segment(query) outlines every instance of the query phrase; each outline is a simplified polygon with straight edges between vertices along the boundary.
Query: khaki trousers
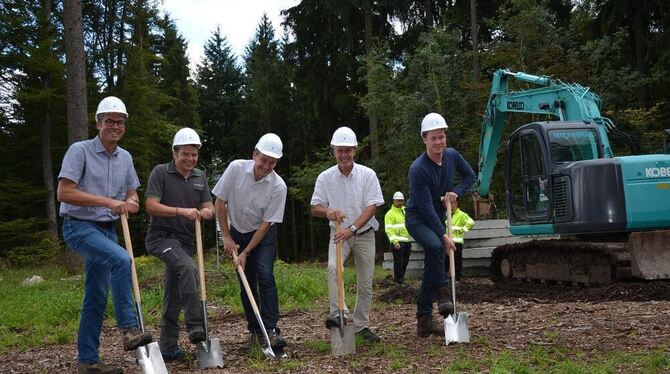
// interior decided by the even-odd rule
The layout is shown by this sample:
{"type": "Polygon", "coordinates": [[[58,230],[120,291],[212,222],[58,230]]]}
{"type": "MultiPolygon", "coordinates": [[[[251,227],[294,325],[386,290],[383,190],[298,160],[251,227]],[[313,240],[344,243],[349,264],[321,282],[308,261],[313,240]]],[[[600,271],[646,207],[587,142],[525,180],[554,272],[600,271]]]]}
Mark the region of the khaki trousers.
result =
{"type": "MultiPolygon", "coordinates": [[[[357,289],[356,302],[353,316],[355,329],[357,332],[369,326],[369,314],[372,302],[372,284],[374,272],[375,248],[375,234],[372,229],[366,233],[359,235],[355,235],[350,239],[342,243],[342,248],[343,264],[352,252],[353,252],[357,279],[357,289]]],[[[336,314],[338,308],[336,262],[336,245],[333,241],[333,236],[334,230],[331,230],[329,243],[328,262],[328,288],[330,311],[331,314],[336,314]]],[[[345,312],[348,313],[348,309],[345,302],[345,312]]]]}

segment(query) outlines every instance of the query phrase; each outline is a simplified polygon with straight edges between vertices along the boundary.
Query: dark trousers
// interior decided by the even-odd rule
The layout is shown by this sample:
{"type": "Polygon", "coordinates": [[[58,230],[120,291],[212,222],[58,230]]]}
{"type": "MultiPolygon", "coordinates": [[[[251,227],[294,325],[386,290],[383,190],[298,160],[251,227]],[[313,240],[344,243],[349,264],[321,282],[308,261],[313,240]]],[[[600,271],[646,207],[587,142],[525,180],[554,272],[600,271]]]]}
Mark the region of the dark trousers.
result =
{"type": "Polygon", "coordinates": [[[431,229],[420,216],[407,216],[406,221],[406,227],[409,233],[424,249],[424,268],[422,280],[417,299],[417,310],[416,315],[419,316],[432,313],[433,301],[439,289],[447,284],[444,263],[446,255],[442,238],[431,229]]]}
{"type": "Polygon", "coordinates": [[[189,243],[179,240],[170,233],[154,231],[147,236],[146,243],[147,251],[162,260],[165,264],[165,287],[163,299],[163,307],[160,325],[160,350],[165,351],[173,351],[178,347],[179,329],[179,317],[182,307],[184,310],[185,324],[188,331],[197,326],[204,327],[203,311],[198,292],[196,267],[192,257],[194,253],[193,243],[189,243]]]}
{"type": "MultiPolygon", "coordinates": [[[[462,275],[463,255],[463,243],[455,243],[456,251],[454,255],[455,264],[456,272],[455,270],[456,281],[460,281],[462,275]]],[[[449,263],[449,257],[448,254],[445,258],[445,270],[447,274],[447,278],[451,280],[451,276],[449,272],[450,268],[449,263]]]]}
{"type": "MultiPolygon", "coordinates": [[[[272,226],[259,245],[248,255],[244,272],[255,300],[259,306],[261,316],[265,329],[270,331],[276,328],[279,319],[278,302],[278,295],[273,270],[276,253],[275,243],[276,239],[276,225],[272,226]]],[[[248,325],[248,330],[253,333],[262,334],[261,328],[256,318],[248,297],[238,274],[241,291],[241,298],[248,325]]],[[[241,233],[231,226],[230,231],[233,239],[243,250],[248,244],[256,231],[241,233]]]]}
{"type": "Polygon", "coordinates": [[[411,250],[411,242],[398,242],[400,248],[396,248],[392,243],[391,246],[393,256],[394,266],[393,265],[394,273],[394,280],[399,284],[403,284],[406,270],[409,261],[411,250]]]}

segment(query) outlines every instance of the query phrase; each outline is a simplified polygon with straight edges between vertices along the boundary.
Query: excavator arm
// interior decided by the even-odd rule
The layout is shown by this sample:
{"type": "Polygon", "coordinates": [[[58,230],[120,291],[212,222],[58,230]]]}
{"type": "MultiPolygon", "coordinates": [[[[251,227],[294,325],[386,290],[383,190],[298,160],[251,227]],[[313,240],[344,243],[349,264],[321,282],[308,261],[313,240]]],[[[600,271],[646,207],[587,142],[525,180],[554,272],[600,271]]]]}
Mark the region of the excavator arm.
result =
{"type": "Polygon", "coordinates": [[[478,166],[478,177],[474,187],[478,200],[486,202],[489,195],[489,191],[505,122],[505,114],[510,113],[521,113],[543,115],[547,115],[563,121],[582,121],[598,124],[604,157],[613,157],[607,134],[610,129],[614,128],[614,124],[608,119],[601,116],[600,111],[600,98],[587,88],[575,83],[566,83],[543,76],[537,76],[519,72],[512,72],[506,69],[498,69],[493,76],[491,91],[482,125],[480,144],[480,157],[478,166]],[[515,91],[509,91],[509,83],[510,79],[534,85],[539,87],[515,91]]]}

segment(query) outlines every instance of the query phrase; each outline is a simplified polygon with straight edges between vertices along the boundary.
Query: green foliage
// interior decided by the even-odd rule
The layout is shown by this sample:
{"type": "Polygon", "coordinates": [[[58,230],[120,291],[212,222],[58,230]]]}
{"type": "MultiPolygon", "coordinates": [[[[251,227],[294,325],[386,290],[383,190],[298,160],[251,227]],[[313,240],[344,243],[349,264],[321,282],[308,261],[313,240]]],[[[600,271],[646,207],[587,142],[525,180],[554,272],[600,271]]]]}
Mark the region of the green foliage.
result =
{"type": "Polygon", "coordinates": [[[9,250],[7,255],[7,259],[10,264],[19,268],[28,267],[42,266],[46,265],[63,249],[58,241],[54,240],[47,232],[38,232],[38,241],[32,245],[27,245],[17,246],[9,250]]]}

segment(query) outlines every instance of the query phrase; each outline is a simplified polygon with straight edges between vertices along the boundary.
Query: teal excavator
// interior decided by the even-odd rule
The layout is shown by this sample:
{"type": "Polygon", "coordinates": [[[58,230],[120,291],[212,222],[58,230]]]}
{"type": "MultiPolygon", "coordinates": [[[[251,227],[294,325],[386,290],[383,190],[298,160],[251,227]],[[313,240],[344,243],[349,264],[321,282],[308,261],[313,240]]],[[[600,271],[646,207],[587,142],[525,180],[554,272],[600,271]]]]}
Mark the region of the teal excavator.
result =
{"type": "Polygon", "coordinates": [[[494,72],[490,96],[482,126],[478,179],[475,185],[475,214],[479,219],[488,215],[493,199],[489,190],[505,124],[505,116],[509,113],[524,113],[551,120],[531,122],[515,129],[504,144],[505,162],[505,201],[512,235],[559,235],[559,240],[536,240],[497,247],[492,251],[491,268],[493,280],[497,282],[524,281],[557,282],[562,284],[589,285],[606,284],[621,278],[670,279],[670,154],[614,156],[609,137],[622,135],[611,120],[600,115],[600,97],[587,88],[575,83],[566,83],[554,79],[501,69],[494,72]],[[532,88],[510,91],[509,80],[516,80],[532,88]]]}

